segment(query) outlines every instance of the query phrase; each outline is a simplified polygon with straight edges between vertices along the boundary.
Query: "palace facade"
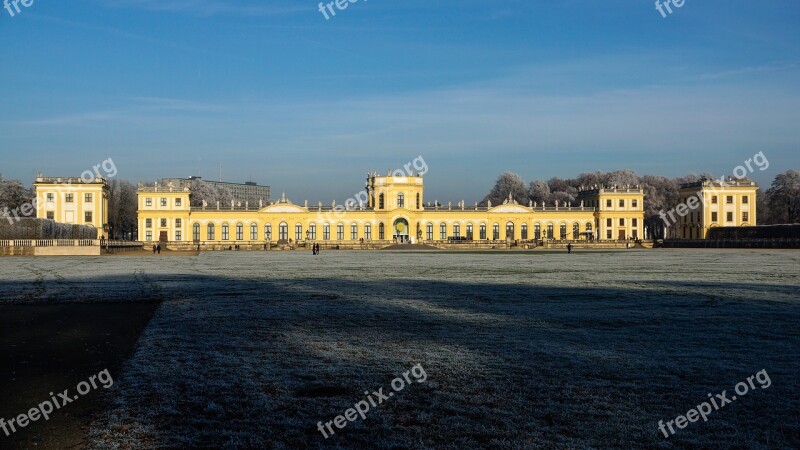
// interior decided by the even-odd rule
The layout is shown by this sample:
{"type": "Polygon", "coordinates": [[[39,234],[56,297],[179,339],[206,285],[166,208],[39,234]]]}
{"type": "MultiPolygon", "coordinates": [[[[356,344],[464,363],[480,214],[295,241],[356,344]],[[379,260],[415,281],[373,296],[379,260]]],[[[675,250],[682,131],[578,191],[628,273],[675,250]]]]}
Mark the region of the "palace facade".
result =
{"type": "Polygon", "coordinates": [[[753,226],[757,225],[756,195],[759,188],[756,182],[731,179],[727,181],[721,180],[705,180],[681,185],[679,192],[679,205],[675,208],[677,222],[670,233],[670,238],[694,240],[706,238],[710,229],[717,227],[734,227],[753,226]]]}
{"type": "Polygon", "coordinates": [[[189,187],[140,186],[138,193],[139,240],[219,246],[235,245],[300,244],[311,241],[332,245],[355,246],[359,244],[390,244],[396,242],[432,243],[471,241],[490,242],[520,242],[538,240],[607,240],[644,239],[644,191],[638,187],[597,187],[581,191],[574,205],[558,204],[541,205],[531,203],[525,206],[510,199],[498,205],[469,206],[462,202],[445,206],[425,202],[423,176],[383,176],[369,174],[364,192],[344,205],[294,204],[283,195],[280,200],[269,204],[219,205],[191,206],[189,187]]]}
{"type": "Polygon", "coordinates": [[[108,203],[109,187],[106,179],[101,177],[94,177],[88,180],[76,177],[47,177],[39,174],[34,183],[36,198],[36,216],[56,221],[61,223],[93,226],[100,232],[105,229],[108,222],[108,203]]]}

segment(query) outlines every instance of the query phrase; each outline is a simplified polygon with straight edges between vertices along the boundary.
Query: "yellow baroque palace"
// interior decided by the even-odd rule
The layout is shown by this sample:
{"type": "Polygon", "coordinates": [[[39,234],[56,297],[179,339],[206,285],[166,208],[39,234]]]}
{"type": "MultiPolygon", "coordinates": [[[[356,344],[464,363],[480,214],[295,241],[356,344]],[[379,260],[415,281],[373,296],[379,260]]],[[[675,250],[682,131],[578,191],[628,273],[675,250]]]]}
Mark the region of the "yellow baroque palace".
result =
{"type": "Polygon", "coordinates": [[[496,205],[438,205],[425,202],[423,176],[383,176],[369,174],[364,192],[344,205],[295,204],[283,197],[278,201],[265,205],[240,204],[191,206],[189,188],[175,189],[168,186],[138,187],[138,216],[139,240],[146,242],[163,242],[211,247],[245,246],[302,245],[308,242],[347,248],[405,243],[439,243],[458,242],[501,243],[549,240],[574,241],[588,240],[613,241],[644,238],[643,190],[638,187],[597,187],[581,191],[574,205],[558,204],[519,204],[511,199],[496,205]]]}

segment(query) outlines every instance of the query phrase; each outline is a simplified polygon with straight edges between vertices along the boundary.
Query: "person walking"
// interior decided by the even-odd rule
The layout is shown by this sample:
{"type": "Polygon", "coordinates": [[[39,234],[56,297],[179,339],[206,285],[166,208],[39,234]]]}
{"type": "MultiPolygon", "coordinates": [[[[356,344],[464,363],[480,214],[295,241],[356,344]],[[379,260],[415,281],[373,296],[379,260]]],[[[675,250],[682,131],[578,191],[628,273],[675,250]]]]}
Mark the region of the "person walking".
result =
{"type": "Polygon", "coordinates": [[[161,250],[161,248],[160,243],[158,243],[156,249],[157,247],[157,253],[160,254],[161,250]]]}
{"type": "Polygon", "coordinates": [[[567,245],[568,254],[571,254],[572,249],[572,245],[573,244],[569,243],[567,245]]]}
{"type": "Polygon", "coordinates": [[[157,248],[156,250],[156,246],[154,243],[152,247],[153,254],[156,254],[157,248]]]}

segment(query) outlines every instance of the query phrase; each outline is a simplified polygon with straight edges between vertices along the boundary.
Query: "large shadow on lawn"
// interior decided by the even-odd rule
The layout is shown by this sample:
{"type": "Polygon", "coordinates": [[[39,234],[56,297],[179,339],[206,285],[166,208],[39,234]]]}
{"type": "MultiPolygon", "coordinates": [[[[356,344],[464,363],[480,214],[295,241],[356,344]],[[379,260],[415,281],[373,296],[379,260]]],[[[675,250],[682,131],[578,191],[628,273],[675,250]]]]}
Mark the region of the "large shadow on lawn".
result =
{"type": "MultiPolygon", "coordinates": [[[[800,425],[793,418],[800,405],[798,382],[800,343],[800,305],[772,300],[760,285],[665,284],[633,289],[546,287],[504,284],[482,285],[465,282],[307,278],[246,280],[212,276],[171,276],[168,283],[138,275],[129,277],[95,277],[79,282],[92,286],[80,300],[90,309],[106,302],[122,304],[151,293],[164,300],[113,388],[114,402],[95,422],[88,441],[99,448],[113,444],[210,447],[445,447],[552,448],[575,447],[716,447],[737,444],[752,447],[794,447],[800,440],[800,425]],[[667,439],[657,430],[658,420],[671,420],[706,400],[708,393],[732,392],[735,384],[763,369],[768,371],[773,385],[758,389],[667,439]],[[418,363],[426,369],[427,381],[410,386],[327,440],[317,430],[317,421],[328,422],[364,397],[364,391],[388,390],[391,379],[418,363]]],[[[45,297],[28,296],[19,300],[36,304],[59,302],[45,297]]],[[[797,286],[777,285],[771,288],[783,295],[797,286]]],[[[4,280],[0,285],[6,292],[22,288],[4,280]]],[[[12,369],[22,366],[22,360],[8,360],[12,369]]]]}

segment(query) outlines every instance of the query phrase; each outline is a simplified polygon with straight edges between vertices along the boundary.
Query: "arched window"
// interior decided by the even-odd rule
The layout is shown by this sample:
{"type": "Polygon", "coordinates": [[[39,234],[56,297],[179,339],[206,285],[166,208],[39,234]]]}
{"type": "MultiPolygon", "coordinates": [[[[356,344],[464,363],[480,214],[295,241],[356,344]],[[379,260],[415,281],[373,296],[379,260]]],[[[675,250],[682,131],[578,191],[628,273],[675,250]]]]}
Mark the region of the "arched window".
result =
{"type": "Polygon", "coordinates": [[[573,224],[573,240],[575,240],[579,239],[580,235],[579,226],[579,222],[578,224],[577,222],[573,224]]]}
{"type": "Polygon", "coordinates": [[[207,240],[215,240],[215,226],[212,222],[207,225],[207,240]]]}
{"type": "Polygon", "coordinates": [[[326,224],[323,225],[323,240],[327,241],[330,240],[330,225],[326,223],[326,224]]]}
{"type": "Polygon", "coordinates": [[[509,221],[506,225],[506,238],[509,239],[513,240],[514,238],[514,223],[509,221]]]}
{"type": "Polygon", "coordinates": [[[351,226],[351,240],[356,241],[358,240],[358,224],[356,223],[352,223],[351,226]]]}
{"type": "Polygon", "coordinates": [[[499,225],[498,223],[494,223],[493,226],[493,240],[499,240],[500,238],[500,230],[499,225]]]}
{"type": "Polygon", "coordinates": [[[547,233],[546,238],[549,239],[553,239],[554,237],[554,228],[552,223],[548,224],[547,225],[547,233]]]}
{"type": "Polygon", "coordinates": [[[372,237],[371,232],[371,224],[367,223],[364,227],[364,239],[368,241],[371,240],[372,237]]]}
{"type": "Polygon", "coordinates": [[[279,240],[284,241],[288,241],[288,224],[285,222],[281,222],[279,226],[279,240]]]}
{"type": "Polygon", "coordinates": [[[311,223],[309,227],[309,238],[312,240],[316,240],[317,238],[317,227],[315,223],[311,223]]]}
{"type": "Polygon", "coordinates": [[[534,239],[539,240],[542,238],[541,233],[541,224],[537,223],[534,226],[534,239]]]}
{"type": "Polygon", "coordinates": [[[268,223],[264,225],[264,239],[267,241],[271,241],[272,237],[272,229],[271,224],[268,223]]]}
{"type": "Polygon", "coordinates": [[[340,223],[338,224],[337,225],[337,240],[341,241],[344,240],[344,224],[340,223]]]}
{"type": "Polygon", "coordinates": [[[481,223],[480,226],[479,239],[482,240],[486,240],[487,238],[487,227],[485,223],[481,223]]]}
{"type": "Polygon", "coordinates": [[[466,227],[466,239],[472,241],[474,238],[473,231],[473,224],[469,223],[468,223],[466,227]]]}
{"type": "Polygon", "coordinates": [[[593,231],[592,233],[593,227],[591,222],[587,222],[585,225],[585,231],[587,234],[587,239],[593,239],[593,231]]]}
{"type": "Polygon", "coordinates": [[[257,241],[258,239],[258,224],[254,222],[252,222],[250,228],[250,240],[253,241],[257,241]]]}
{"type": "Polygon", "coordinates": [[[382,210],[385,206],[385,198],[383,193],[379,194],[379,204],[378,209],[382,210]]]}
{"type": "Polygon", "coordinates": [[[295,241],[299,241],[303,240],[302,228],[302,224],[300,223],[296,223],[295,228],[295,241]]]}
{"type": "Polygon", "coordinates": [[[460,224],[457,223],[453,225],[453,236],[456,238],[460,238],[460,224]]]}
{"type": "Polygon", "coordinates": [[[430,241],[433,241],[434,227],[432,223],[428,223],[426,226],[426,239],[430,241]]]}
{"type": "Polygon", "coordinates": [[[405,198],[405,197],[404,193],[399,193],[397,199],[397,207],[400,208],[404,208],[405,198]]]}
{"type": "Polygon", "coordinates": [[[521,226],[521,239],[523,240],[527,240],[528,238],[528,225],[525,223],[524,222],[521,226]]]}
{"type": "Polygon", "coordinates": [[[200,224],[196,222],[193,226],[193,239],[196,243],[200,241],[200,224]]]}
{"type": "Polygon", "coordinates": [[[560,239],[562,240],[566,240],[567,238],[567,225],[563,223],[560,226],[560,239]]]}
{"type": "Polygon", "coordinates": [[[226,223],[225,222],[222,226],[222,240],[229,240],[229,225],[226,223]]]}
{"type": "Polygon", "coordinates": [[[385,226],[383,222],[379,223],[379,240],[384,240],[385,238],[385,226]]]}
{"type": "Polygon", "coordinates": [[[442,222],[440,225],[440,240],[444,241],[447,240],[447,234],[446,223],[442,222]]]}
{"type": "Polygon", "coordinates": [[[236,240],[243,240],[243,224],[241,223],[237,223],[236,226],[236,240]]]}

